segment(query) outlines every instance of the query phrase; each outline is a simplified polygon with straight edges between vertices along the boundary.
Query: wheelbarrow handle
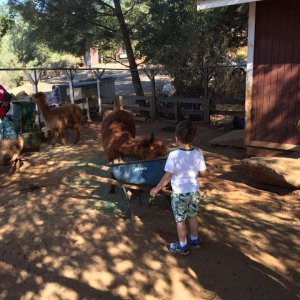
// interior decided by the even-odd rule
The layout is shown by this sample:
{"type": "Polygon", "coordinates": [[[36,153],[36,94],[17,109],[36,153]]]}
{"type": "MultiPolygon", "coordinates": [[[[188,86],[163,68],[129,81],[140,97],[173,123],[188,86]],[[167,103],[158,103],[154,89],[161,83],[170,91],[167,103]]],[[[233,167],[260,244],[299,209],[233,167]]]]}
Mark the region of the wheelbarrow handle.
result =
{"type": "Polygon", "coordinates": [[[149,197],[148,202],[148,206],[149,208],[152,204],[155,198],[156,197],[149,197]]]}

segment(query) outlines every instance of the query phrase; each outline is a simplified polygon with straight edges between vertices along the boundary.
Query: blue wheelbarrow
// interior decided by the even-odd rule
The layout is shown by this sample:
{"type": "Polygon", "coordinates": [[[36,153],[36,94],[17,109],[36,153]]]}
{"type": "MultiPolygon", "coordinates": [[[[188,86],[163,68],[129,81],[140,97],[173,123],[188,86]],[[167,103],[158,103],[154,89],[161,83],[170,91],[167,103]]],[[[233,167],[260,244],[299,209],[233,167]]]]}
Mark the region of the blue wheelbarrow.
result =
{"type": "MultiPolygon", "coordinates": [[[[102,170],[108,171],[112,174],[114,179],[88,174],[79,174],[87,179],[95,180],[100,182],[118,186],[122,189],[127,200],[128,206],[123,215],[131,216],[131,202],[138,196],[140,204],[141,202],[141,193],[149,193],[151,188],[155,187],[158,184],[165,173],[164,168],[166,162],[166,158],[159,158],[157,159],[143,160],[111,164],[108,166],[101,166],[89,163],[89,166],[93,166],[102,170]]],[[[171,191],[164,188],[161,192],[169,198],[171,191]]],[[[149,197],[148,205],[150,206],[153,199],[149,197]]]]}
{"type": "Polygon", "coordinates": [[[164,168],[166,161],[165,157],[162,159],[157,159],[145,160],[129,162],[113,164],[110,165],[110,169],[114,177],[118,182],[122,183],[135,185],[140,186],[153,187],[157,185],[160,181],[164,174],[165,173],[164,168]]]}
{"type": "MultiPolygon", "coordinates": [[[[141,205],[141,193],[145,192],[149,194],[151,188],[155,187],[158,184],[165,173],[164,169],[166,161],[166,158],[160,158],[158,159],[144,160],[129,162],[113,164],[110,165],[110,170],[118,184],[122,189],[124,193],[128,203],[128,207],[125,213],[131,215],[131,202],[137,195],[141,205]]],[[[162,192],[167,196],[169,196],[171,192],[163,188],[162,192]]],[[[154,198],[149,198],[148,205],[150,206],[154,198]]]]}

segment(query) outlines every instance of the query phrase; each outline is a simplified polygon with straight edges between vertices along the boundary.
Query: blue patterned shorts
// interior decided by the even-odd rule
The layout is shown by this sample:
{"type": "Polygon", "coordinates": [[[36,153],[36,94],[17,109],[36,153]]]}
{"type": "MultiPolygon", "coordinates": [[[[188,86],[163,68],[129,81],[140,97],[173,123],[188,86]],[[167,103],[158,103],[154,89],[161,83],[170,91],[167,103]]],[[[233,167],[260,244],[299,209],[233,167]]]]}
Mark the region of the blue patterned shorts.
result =
{"type": "Polygon", "coordinates": [[[200,193],[198,190],[197,192],[185,193],[180,194],[172,193],[171,198],[171,204],[176,223],[184,221],[187,219],[193,218],[197,216],[199,209],[200,197],[200,193]]]}

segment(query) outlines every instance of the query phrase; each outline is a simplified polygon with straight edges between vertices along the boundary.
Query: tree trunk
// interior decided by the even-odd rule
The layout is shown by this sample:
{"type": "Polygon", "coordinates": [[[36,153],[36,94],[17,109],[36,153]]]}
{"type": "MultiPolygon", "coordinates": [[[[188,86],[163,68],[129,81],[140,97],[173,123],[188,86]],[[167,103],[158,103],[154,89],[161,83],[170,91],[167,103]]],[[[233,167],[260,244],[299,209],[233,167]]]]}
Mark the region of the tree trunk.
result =
{"type": "MultiPolygon", "coordinates": [[[[120,0],[114,0],[115,10],[116,16],[118,20],[123,39],[124,44],[126,51],[131,72],[132,77],[132,81],[136,95],[139,96],[144,96],[144,94],[142,86],[137,68],[137,66],[133,52],[131,41],[128,30],[127,25],[125,21],[124,16],[121,9],[120,0]]],[[[141,104],[145,103],[145,101],[139,102],[141,104]]]]}

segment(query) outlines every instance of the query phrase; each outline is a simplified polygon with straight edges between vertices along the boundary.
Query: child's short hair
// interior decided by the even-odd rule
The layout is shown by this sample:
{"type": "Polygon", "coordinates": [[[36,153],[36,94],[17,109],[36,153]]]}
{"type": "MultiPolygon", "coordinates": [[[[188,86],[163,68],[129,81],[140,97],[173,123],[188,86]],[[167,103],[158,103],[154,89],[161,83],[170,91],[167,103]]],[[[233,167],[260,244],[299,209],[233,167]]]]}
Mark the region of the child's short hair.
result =
{"type": "Polygon", "coordinates": [[[186,120],[179,122],[176,127],[175,134],[177,138],[179,141],[180,142],[184,144],[188,144],[192,142],[195,137],[197,129],[195,125],[189,120],[186,120]]]}

